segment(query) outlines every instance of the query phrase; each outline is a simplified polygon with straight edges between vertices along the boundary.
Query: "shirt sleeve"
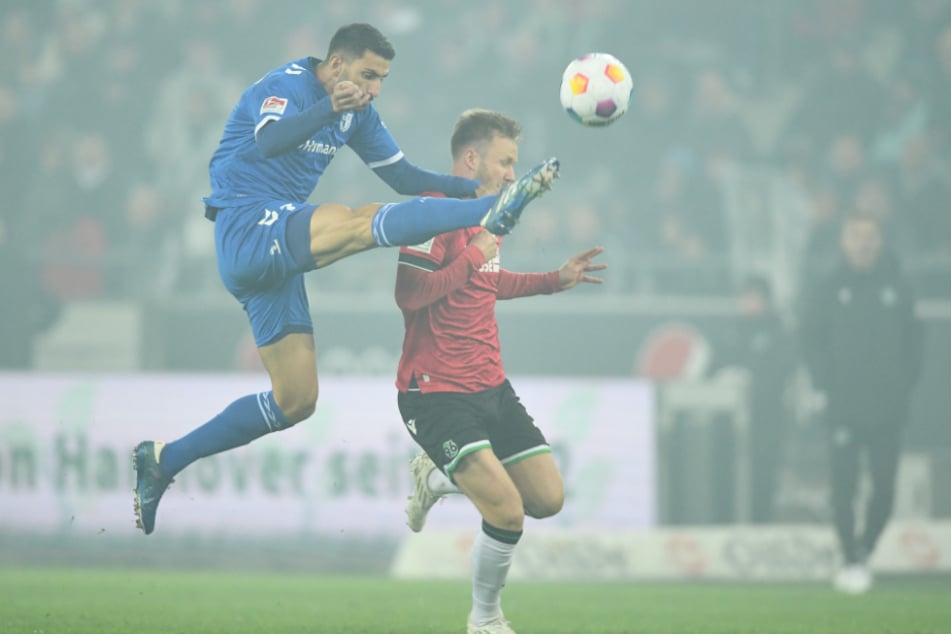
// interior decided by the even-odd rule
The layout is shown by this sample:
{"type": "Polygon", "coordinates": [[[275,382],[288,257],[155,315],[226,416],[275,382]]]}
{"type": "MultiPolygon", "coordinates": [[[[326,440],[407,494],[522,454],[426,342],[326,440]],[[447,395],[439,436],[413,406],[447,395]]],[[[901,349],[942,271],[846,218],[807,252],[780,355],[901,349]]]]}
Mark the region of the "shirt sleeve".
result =
{"type": "Polygon", "coordinates": [[[439,192],[449,197],[466,198],[474,197],[479,181],[443,174],[424,169],[412,164],[403,156],[396,162],[374,168],[374,172],[395,191],[404,195],[417,195],[426,191],[439,192]]]}
{"type": "Polygon", "coordinates": [[[924,324],[916,313],[916,298],[914,289],[909,280],[904,280],[902,294],[904,301],[902,306],[905,328],[906,345],[904,347],[906,355],[905,362],[905,371],[903,375],[908,380],[908,388],[911,389],[919,380],[923,365],[924,355],[924,324]]]}
{"type": "MultiPolygon", "coordinates": [[[[254,132],[256,137],[261,128],[269,122],[278,120],[301,112],[303,102],[291,79],[286,79],[283,74],[267,76],[249,89],[247,102],[250,113],[255,123],[254,132]]],[[[285,69],[285,73],[293,69],[293,65],[285,69]]],[[[297,75],[288,75],[287,78],[297,78],[297,75]]]]}
{"type": "Polygon", "coordinates": [[[497,298],[502,300],[544,294],[552,294],[561,290],[558,270],[545,273],[517,273],[502,269],[500,274],[497,292],[497,298]]]}
{"type": "Polygon", "coordinates": [[[398,267],[395,297],[398,305],[402,310],[415,311],[432,304],[453,292],[464,287],[474,272],[478,271],[485,261],[484,255],[477,246],[469,246],[456,258],[446,266],[436,269],[430,269],[425,266],[419,266],[419,259],[409,254],[401,253],[398,267]]]}
{"type": "Polygon", "coordinates": [[[393,164],[403,158],[403,153],[398,146],[395,140],[380,118],[376,110],[372,105],[367,105],[367,114],[347,143],[368,167],[375,169],[393,164]]]}

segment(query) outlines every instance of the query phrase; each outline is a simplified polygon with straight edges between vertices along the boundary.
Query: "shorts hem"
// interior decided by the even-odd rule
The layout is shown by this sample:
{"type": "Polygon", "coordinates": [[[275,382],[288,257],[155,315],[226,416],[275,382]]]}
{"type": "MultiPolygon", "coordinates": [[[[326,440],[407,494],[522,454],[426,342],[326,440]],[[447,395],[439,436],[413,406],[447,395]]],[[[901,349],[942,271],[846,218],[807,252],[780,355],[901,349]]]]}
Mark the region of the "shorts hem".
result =
{"type": "Polygon", "coordinates": [[[457,469],[462,458],[476,451],[484,449],[491,449],[491,443],[487,440],[484,441],[474,442],[462,448],[453,460],[443,466],[445,474],[454,482],[453,473],[457,469]]]}
{"type": "Polygon", "coordinates": [[[281,329],[278,333],[262,342],[256,340],[256,346],[261,347],[275,343],[289,334],[313,334],[314,331],[312,326],[300,325],[290,325],[281,329]]]}
{"type": "Polygon", "coordinates": [[[527,449],[499,460],[505,466],[510,466],[531,457],[548,453],[552,453],[551,447],[547,445],[543,445],[527,449]]]}

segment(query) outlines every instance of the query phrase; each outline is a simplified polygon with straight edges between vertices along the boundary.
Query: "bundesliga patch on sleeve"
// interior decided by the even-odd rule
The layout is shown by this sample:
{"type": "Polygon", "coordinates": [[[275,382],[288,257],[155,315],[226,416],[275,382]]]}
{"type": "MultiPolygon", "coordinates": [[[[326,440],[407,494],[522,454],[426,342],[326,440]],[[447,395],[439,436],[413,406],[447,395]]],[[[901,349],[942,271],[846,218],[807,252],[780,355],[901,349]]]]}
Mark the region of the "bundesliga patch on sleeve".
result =
{"type": "Polygon", "coordinates": [[[270,96],[263,101],[260,111],[260,115],[269,114],[284,114],[288,99],[275,96],[270,96]]]}

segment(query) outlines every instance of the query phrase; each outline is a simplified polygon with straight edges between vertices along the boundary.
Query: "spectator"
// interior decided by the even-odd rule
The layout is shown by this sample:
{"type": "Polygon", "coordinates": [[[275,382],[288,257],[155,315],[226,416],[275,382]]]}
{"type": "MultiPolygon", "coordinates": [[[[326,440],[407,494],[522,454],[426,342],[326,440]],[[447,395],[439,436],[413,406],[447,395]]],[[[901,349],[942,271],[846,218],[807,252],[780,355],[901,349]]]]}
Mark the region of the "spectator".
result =
{"type": "Polygon", "coordinates": [[[750,276],[743,282],[738,295],[739,319],[730,342],[714,362],[719,371],[735,368],[743,369],[749,383],[750,415],[751,520],[755,523],[766,523],[775,520],[775,504],[780,476],[784,462],[785,437],[787,433],[789,420],[786,394],[787,388],[796,368],[795,352],[792,337],[774,306],[771,284],[762,276],[750,276]]]}
{"type": "Polygon", "coordinates": [[[2,221],[0,221],[0,294],[4,299],[5,309],[0,320],[0,369],[28,369],[32,367],[33,344],[38,335],[52,326],[58,318],[61,309],[59,301],[42,285],[36,259],[32,257],[29,249],[20,248],[11,236],[5,232],[2,221]]]}
{"type": "MultiPolygon", "coordinates": [[[[944,0],[773,3],[751,12],[739,0],[722,0],[714,6],[695,0],[660,8],[617,0],[570,4],[540,0],[519,4],[494,1],[460,8],[459,2],[378,2],[369,12],[392,27],[404,63],[425,65],[427,73],[388,79],[388,126],[420,120],[447,127],[459,108],[474,103],[511,110],[531,130],[525,156],[543,155],[559,143],[572,147],[561,192],[566,199],[586,197],[595,178],[613,185],[603,199],[625,196],[619,215],[611,216],[600,204],[587,227],[626,240],[638,282],[629,285],[619,273],[609,292],[647,292],[659,294],[730,293],[724,265],[757,267],[730,244],[720,202],[719,166],[728,161],[762,174],[770,167],[758,157],[795,151],[797,163],[831,182],[843,207],[854,204],[861,183],[880,178],[891,191],[893,217],[909,268],[931,270],[917,290],[930,295],[948,294],[949,213],[944,212],[951,151],[951,47],[951,4],[944,0]],[[586,42],[603,42],[635,72],[635,89],[630,114],[607,130],[577,129],[561,114],[552,86],[569,58],[588,49],[586,42]],[[436,34],[432,47],[418,45],[422,30],[436,34]],[[504,57],[509,61],[492,77],[486,69],[504,57]],[[464,25],[476,23],[493,34],[488,39],[464,25]],[[434,83],[452,85],[452,91],[430,91],[434,83]],[[712,23],[721,14],[735,19],[712,23]]],[[[28,197],[31,177],[18,178],[39,148],[23,139],[50,129],[97,131],[102,137],[123,183],[99,214],[116,215],[131,183],[145,182],[161,191],[166,214],[178,220],[177,248],[155,253],[155,258],[180,257],[186,270],[213,257],[192,245],[208,243],[195,199],[207,183],[195,180],[218,136],[217,122],[231,106],[237,90],[230,68],[272,68],[292,50],[322,48],[312,31],[287,26],[308,23],[318,9],[245,0],[227,3],[69,2],[43,3],[9,0],[0,13],[0,146],[4,191],[28,197]]],[[[385,195],[384,184],[371,183],[354,193],[350,173],[361,166],[339,160],[340,179],[325,194],[342,200],[385,195]]],[[[348,277],[370,279],[373,265],[370,259],[327,274],[320,282],[326,288],[351,286],[348,277]]],[[[534,236],[538,251],[563,247],[564,203],[548,203],[557,229],[534,236]]],[[[440,135],[418,135],[407,148],[415,155],[441,155],[440,135]]],[[[217,281],[180,276],[169,292],[198,292],[217,281]]],[[[51,201],[66,194],[64,182],[46,180],[40,198],[51,201]]],[[[753,184],[729,199],[752,215],[753,184]]],[[[36,199],[28,198],[36,215],[57,215],[64,207],[38,208],[36,199]]],[[[764,196],[763,213],[775,213],[784,202],[764,196]]],[[[114,259],[115,240],[110,232],[105,258],[114,259]]],[[[342,4],[331,13],[342,20],[352,10],[342,4]]],[[[59,151],[67,155],[68,136],[59,135],[59,151]]],[[[764,247],[763,256],[779,258],[775,247],[764,247]]]]}

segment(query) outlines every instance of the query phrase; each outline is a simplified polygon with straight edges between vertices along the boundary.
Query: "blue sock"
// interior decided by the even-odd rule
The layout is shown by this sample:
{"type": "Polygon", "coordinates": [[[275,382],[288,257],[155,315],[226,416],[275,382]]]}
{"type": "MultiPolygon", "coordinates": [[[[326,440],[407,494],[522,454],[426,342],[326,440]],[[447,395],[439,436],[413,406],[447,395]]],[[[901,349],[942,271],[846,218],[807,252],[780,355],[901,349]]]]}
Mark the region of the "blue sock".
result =
{"type": "Polygon", "coordinates": [[[265,434],[288,427],[288,421],[275,402],[272,390],[239,398],[212,419],[183,437],[166,445],[160,455],[160,464],[163,471],[171,477],[198,459],[247,444],[265,434]]]}
{"type": "Polygon", "coordinates": [[[377,245],[383,246],[414,245],[422,243],[438,234],[461,228],[478,226],[492,204],[496,200],[496,196],[462,200],[453,198],[421,197],[398,203],[391,203],[381,206],[372,220],[372,235],[377,245]]]}

